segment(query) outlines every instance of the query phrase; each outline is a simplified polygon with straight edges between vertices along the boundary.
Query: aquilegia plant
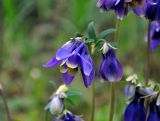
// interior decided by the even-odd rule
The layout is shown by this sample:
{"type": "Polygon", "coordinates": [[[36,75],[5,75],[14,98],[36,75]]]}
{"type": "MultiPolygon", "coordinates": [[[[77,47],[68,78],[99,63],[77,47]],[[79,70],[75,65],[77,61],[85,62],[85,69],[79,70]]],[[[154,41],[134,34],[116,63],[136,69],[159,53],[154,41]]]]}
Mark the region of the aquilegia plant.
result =
{"type": "MultiPolygon", "coordinates": [[[[95,111],[95,99],[96,90],[94,80],[96,70],[95,69],[95,64],[92,58],[96,52],[97,53],[102,56],[101,64],[99,61],[99,70],[97,75],[99,75],[99,79],[103,80],[111,85],[110,96],[110,110],[104,118],[108,121],[115,121],[114,117],[115,105],[116,101],[115,98],[116,92],[115,83],[120,82],[123,78],[123,69],[122,65],[120,61],[116,55],[116,51],[118,50],[119,38],[119,21],[124,19],[124,17],[128,15],[130,11],[133,11],[136,15],[144,18],[144,20],[148,21],[148,26],[146,39],[147,45],[147,51],[145,81],[141,79],[142,84],[139,82],[136,74],[132,75],[126,79],[127,83],[126,87],[124,88],[128,103],[124,111],[124,121],[160,121],[160,85],[154,82],[151,82],[150,71],[151,73],[151,58],[152,50],[157,49],[160,42],[160,0],[97,0],[97,5],[99,9],[106,12],[109,11],[115,11],[116,17],[116,28],[107,29],[97,34],[94,28],[94,22],[89,23],[87,31],[87,35],[79,33],[76,33],[76,36],[72,38],[61,46],[57,51],[55,56],[50,59],[47,63],[43,64],[43,67],[48,68],[52,68],[58,66],[60,67],[60,71],[62,74],[62,78],[65,85],[62,85],[51,95],[45,108],[46,113],[46,117],[45,121],[83,121],[83,116],[76,115],[70,111],[69,111],[65,101],[71,102],[72,96],[79,96],[79,93],[75,92],[70,92],[67,86],[74,80],[77,73],[79,71],[81,72],[82,78],[84,84],[87,89],[92,85],[92,107],[90,112],[91,114],[91,121],[95,121],[96,112],[95,111]],[[115,35],[114,42],[107,38],[113,32],[115,35]]],[[[12,120],[2,86],[0,84],[0,93],[2,97],[5,107],[7,113],[8,121],[12,121],[12,120]]]]}
{"type": "MultiPolygon", "coordinates": [[[[92,100],[91,121],[95,120],[95,91],[94,77],[96,72],[95,67],[94,61],[90,55],[94,56],[95,52],[102,54],[102,60],[99,66],[99,79],[103,80],[111,84],[110,111],[107,115],[106,121],[114,121],[115,95],[115,82],[119,82],[123,77],[123,69],[122,65],[116,56],[116,52],[118,48],[119,20],[123,20],[125,15],[126,17],[131,10],[138,16],[143,17],[148,21],[148,29],[146,39],[147,45],[146,74],[145,84],[142,84],[137,81],[138,79],[137,75],[135,74],[127,78],[127,84],[125,88],[125,94],[129,102],[124,112],[124,121],[160,121],[160,86],[156,83],[150,83],[151,50],[155,50],[158,46],[160,42],[160,0],[98,0],[97,3],[98,8],[103,11],[115,11],[117,18],[116,29],[109,29],[105,30],[98,34],[97,35],[95,31],[93,22],[89,23],[87,31],[88,31],[88,35],[84,35],[79,33],[76,34],[76,37],[72,38],[58,49],[56,55],[53,57],[45,64],[43,66],[47,68],[51,68],[59,65],[63,80],[66,85],[70,84],[75,77],[78,70],[81,72],[83,82],[86,88],[89,88],[92,84],[92,100]],[[114,41],[110,41],[106,37],[112,33],[115,33],[115,37],[114,41]]],[[[52,121],[83,121],[82,117],[74,114],[66,108],[64,101],[71,97],[69,92],[68,94],[68,89],[64,84],[52,95],[47,106],[44,109],[52,115],[52,121]]]]}

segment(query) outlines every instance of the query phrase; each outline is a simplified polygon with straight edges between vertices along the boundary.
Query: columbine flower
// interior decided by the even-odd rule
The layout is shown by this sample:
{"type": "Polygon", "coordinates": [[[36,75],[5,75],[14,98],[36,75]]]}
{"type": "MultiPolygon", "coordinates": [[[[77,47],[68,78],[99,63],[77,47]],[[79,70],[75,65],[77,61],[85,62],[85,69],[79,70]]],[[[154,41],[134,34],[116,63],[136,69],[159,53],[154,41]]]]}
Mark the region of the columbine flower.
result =
{"type": "Polygon", "coordinates": [[[133,100],[127,107],[124,114],[124,121],[145,121],[146,119],[146,110],[144,106],[144,98],[141,98],[141,93],[140,95],[137,91],[133,100]]]}
{"type": "Polygon", "coordinates": [[[160,22],[154,22],[156,21],[152,22],[151,27],[151,34],[150,32],[151,36],[151,40],[152,38],[151,45],[151,49],[154,50],[158,47],[158,45],[160,42],[160,22]]]}
{"type": "Polygon", "coordinates": [[[139,9],[139,6],[143,6],[144,0],[98,0],[97,5],[99,8],[105,11],[112,10],[114,10],[116,14],[118,19],[123,19],[124,16],[127,15],[127,14],[129,10],[128,8],[130,7],[135,11],[136,11],[137,14],[140,14],[140,10],[136,10],[139,9]]]}
{"type": "Polygon", "coordinates": [[[156,20],[160,20],[160,0],[145,0],[144,3],[144,5],[136,7],[138,8],[134,10],[135,13],[140,16],[144,16],[148,19],[153,21],[156,20]]]}
{"type": "Polygon", "coordinates": [[[156,104],[156,100],[155,102],[154,100],[150,102],[150,104],[149,109],[150,107],[149,115],[147,121],[160,121],[160,114],[157,109],[156,104]]]}
{"type": "Polygon", "coordinates": [[[97,5],[100,9],[106,11],[111,10],[115,10],[115,11],[117,15],[118,19],[122,19],[124,16],[125,14],[126,16],[127,10],[127,3],[126,5],[125,0],[98,0],[97,5]]]}
{"type": "Polygon", "coordinates": [[[56,118],[53,119],[53,121],[84,121],[80,116],[74,115],[70,112],[68,110],[63,116],[56,118]]]}
{"type": "Polygon", "coordinates": [[[105,10],[114,9],[115,5],[116,5],[121,1],[119,0],[99,0],[97,3],[97,5],[100,9],[105,10]]]}
{"type": "Polygon", "coordinates": [[[121,64],[119,62],[116,57],[114,50],[110,48],[106,53],[101,56],[103,56],[102,60],[99,70],[100,79],[101,78],[104,80],[112,82],[113,81],[120,81],[122,78],[123,72],[121,64]]]}
{"type": "Polygon", "coordinates": [[[79,68],[81,71],[85,86],[88,87],[90,86],[93,80],[94,76],[94,64],[90,56],[87,48],[83,42],[82,43],[81,38],[75,38],[66,43],[57,51],[56,56],[49,60],[48,63],[44,64],[43,66],[47,68],[51,68],[56,66],[59,65],[60,65],[60,70],[62,73],[62,77],[64,81],[65,84],[70,84],[74,78],[75,72],[77,72],[79,68]]]}

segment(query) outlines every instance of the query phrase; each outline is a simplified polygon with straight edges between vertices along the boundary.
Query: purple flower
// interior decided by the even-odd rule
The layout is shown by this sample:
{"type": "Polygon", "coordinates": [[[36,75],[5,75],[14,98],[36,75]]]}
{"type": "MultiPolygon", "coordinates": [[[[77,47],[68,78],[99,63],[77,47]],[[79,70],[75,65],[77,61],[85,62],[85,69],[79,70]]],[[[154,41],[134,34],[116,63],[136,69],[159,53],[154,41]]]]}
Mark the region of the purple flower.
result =
{"type": "Polygon", "coordinates": [[[152,50],[155,50],[158,46],[160,43],[160,22],[153,21],[151,25],[151,31],[150,29],[151,33],[150,32],[151,36],[151,41],[152,39],[151,44],[152,45],[150,45],[152,50]]]}
{"type": "Polygon", "coordinates": [[[122,67],[118,60],[117,59],[115,53],[113,49],[109,49],[106,53],[107,54],[103,54],[102,58],[103,56],[102,60],[99,70],[100,79],[101,78],[104,80],[112,82],[113,81],[120,81],[122,79],[123,73],[122,67]]]}
{"type": "Polygon", "coordinates": [[[94,64],[90,56],[87,48],[83,42],[79,40],[81,40],[81,38],[76,38],[71,40],[66,43],[59,49],[58,50],[55,57],[51,58],[47,63],[43,65],[44,67],[49,68],[56,67],[54,66],[60,65],[60,70],[62,73],[62,77],[64,81],[65,84],[70,84],[74,78],[75,72],[77,72],[79,68],[80,68],[84,82],[85,86],[88,87],[90,86],[94,78],[94,64]]]}
{"type": "Polygon", "coordinates": [[[121,1],[119,0],[98,0],[97,5],[99,8],[106,11],[107,10],[114,9],[115,5],[119,3],[121,1]]]}
{"type": "Polygon", "coordinates": [[[153,20],[151,21],[156,20],[160,20],[160,0],[156,0],[155,4],[152,0],[152,2],[148,0],[147,1],[146,6],[146,10],[145,17],[148,19],[153,20]]]}
{"type": "Polygon", "coordinates": [[[125,4],[125,0],[98,0],[97,5],[99,8],[105,11],[112,10],[114,10],[119,20],[120,19],[124,19],[122,18],[126,15],[127,11],[127,4],[125,4]]]}
{"type": "Polygon", "coordinates": [[[119,2],[115,5],[115,9],[114,7],[117,17],[117,18],[122,20],[125,15],[127,15],[128,11],[128,4],[124,2],[126,1],[124,0],[119,0],[119,2]]]}
{"type": "Polygon", "coordinates": [[[139,13],[139,9],[137,12],[138,7],[143,5],[144,1],[145,0],[132,0],[128,1],[124,0],[98,0],[97,5],[99,8],[105,11],[112,10],[114,10],[116,14],[118,19],[123,19],[124,16],[127,15],[127,14],[129,10],[128,8],[131,7],[134,11],[136,8],[136,12],[139,13]]]}
{"type": "Polygon", "coordinates": [[[124,114],[124,121],[146,121],[146,110],[144,106],[144,98],[141,98],[141,96],[137,91],[135,95],[135,96],[133,100],[132,102],[131,100],[131,102],[127,107],[124,114]]]}
{"type": "Polygon", "coordinates": [[[134,9],[134,13],[140,16],[144,16],[148,19],[152,20],[152,21],[156,20],[160,20],[160,0],[144,0],[144,4],[140,6],[138,6],[138,7],[134,9]]]}
{"type": "Polygon", "coordinates": [[[125,95],[128,99],[132,98],[135,94],[135,87],[133,85],[129,84],[128,83],[125,87],[124,91],[125,95]]]}
{"type": "Polygon", "coordinates": [[[150,101],[150,105],[149,108],[150,106],[149,115],[147,121],[160,121],[160,114],[156,109],[156,101],[152,101],[151,103],[150,101]]]}

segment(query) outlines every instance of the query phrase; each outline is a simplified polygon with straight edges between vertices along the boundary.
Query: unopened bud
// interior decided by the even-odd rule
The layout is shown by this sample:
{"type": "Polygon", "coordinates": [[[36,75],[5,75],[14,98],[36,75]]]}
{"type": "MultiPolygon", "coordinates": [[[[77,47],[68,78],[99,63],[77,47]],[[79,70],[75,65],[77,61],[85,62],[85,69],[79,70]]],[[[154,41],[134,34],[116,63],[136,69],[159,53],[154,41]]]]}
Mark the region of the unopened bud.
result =
{"type": "Polygon", "coordinates": [[[58,115],[58,114],[62,113],[63,109],[64,105],[63,107],[63,102],[62,101],[58,96],[54,96],[51,101],[50,104],[50,108],[49,106],[50,113],[54,115],[58,115]]]}

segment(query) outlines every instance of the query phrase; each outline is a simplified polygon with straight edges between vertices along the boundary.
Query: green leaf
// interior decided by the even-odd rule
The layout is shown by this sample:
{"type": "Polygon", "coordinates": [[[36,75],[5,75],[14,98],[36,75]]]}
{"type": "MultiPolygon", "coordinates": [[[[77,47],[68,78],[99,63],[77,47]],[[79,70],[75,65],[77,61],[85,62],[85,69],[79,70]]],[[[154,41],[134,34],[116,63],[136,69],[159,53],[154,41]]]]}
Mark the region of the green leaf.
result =
{"type": "Polygon", "coordinates": [[[82,94],[78,92],[68,92],[64,94],[68,95],[67,96],[67,97],[74,96],[78,96],[82,94]]]}
{"type": "Polygon", "coordinates": [[[109,34],[116,32],[116,29],[111,28],[111,29],[104,30],[104,31],[100,33],[97,37],[97,39],[102,39],[106,38],[109,34]]]}
{"type": "Polygon", "coordinates": [[[94,43],[94,39],[86,39],[85,42],[87,44],[94,43]]]}
{"type": "Polygon", "coordinates": [[[47,111],[48,110],[50,106],[50,102],[45,106],[44,110],[47,111]]]}
{"type": "Polygon", "coordinates": [[[95,47],[99,50],[100,49],[103,47],[104,41],[103,39],[99,39],[96,43],[95,47]]]}
{"type": "Polygon", "coordinates": [[[88,34],[89,38],[94,39],[96,39],[96,36],[94,28],[94,22],[90,22],[88,26],[88,34]]]}
{"type": "Polygon", "coordinates": [[[70,98],[66,98],[68,99],[65,99],[65,103],[66,103],[73,106],[74,105],[75,105],[74,101],[70,98]]]}

